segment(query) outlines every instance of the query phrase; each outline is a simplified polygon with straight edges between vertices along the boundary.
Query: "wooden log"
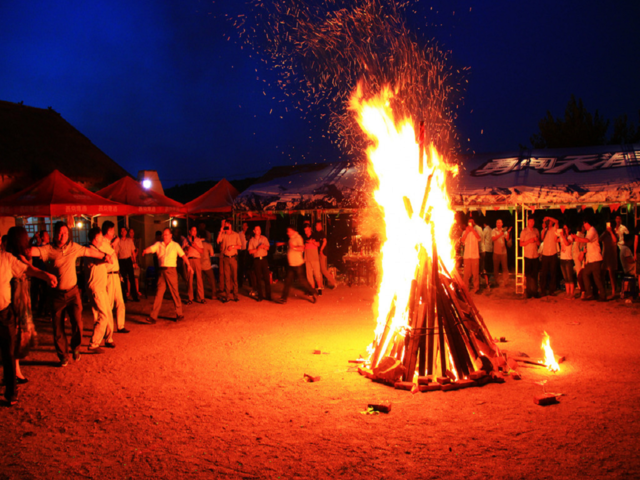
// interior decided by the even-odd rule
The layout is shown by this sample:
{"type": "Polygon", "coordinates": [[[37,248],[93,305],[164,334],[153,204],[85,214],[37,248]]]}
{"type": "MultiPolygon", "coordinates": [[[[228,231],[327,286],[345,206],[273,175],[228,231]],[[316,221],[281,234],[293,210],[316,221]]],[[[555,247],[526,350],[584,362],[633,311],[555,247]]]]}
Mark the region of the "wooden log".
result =
{"type": "Polygon", "coordinates": [[[414,382],[404,381],[394,382],[394,387],[395,389],[406,390],[411,391],[412,390],[414,386],[414,382]]]}
{"type": "Polygon", "coordinates": [[[536,395],[533,400],[535,405],[546,406],[558,403],[557,397],[554,395],[545,393],[545,394],[536,395]]]}
{"type": "Polygon", "coordinates": [[[320,376],[316,376],[310,375],[305,373],[303,376],[304,381],[311,383],[320,381],[321,379],[321,377],[320,376]]]}
{"type": "Polygon", "coordinates": [[[424,121],[421,121],[419,128],[419,136],[418,140],[419,144],[419,174],[423,174],[423,169],[424,171],[423,164],[424,150],[425,136],[424,121]]]}
{"type": "Polygon", "coordinates": [[[371,364],[372,368],[377,366],[378,361],[382,353],[382,350],[384,346],[391,327],[392,320],[395,315],[397,297],[394,296],[391,307],[386,319],[385,327],[378,343],[375,348],[374,352],[371,359],[371,364]]]}
{"type": "Polygon", "coordinates": [[[392,403],[390,402],[378,402],[374,403],[369,403],[367,408],[377,412],[384,413],[390,413],[392,405],[392,403]]]}
{"type": "Polygon", "coordinates": [[[436,380],[439,384],[443,385],[451,383],[451,379],[450,378],[446,376],[441,376],[443,377],[437,377],[436,380]]]}
{"type": "Polygon", "coordinates": [[[359,374],[373,380],[374,378],[375,380],[375,375],[372,370],[369,369],[364,367],[357,367],[359,368],[357,370],[359,374]]]}
{"type": "Polygon", "coordinates": [[[438,391],[442,389],[442,385],[438,383],[431,383],[429,384],[419,385],[417,389],[421,392],[438,391]]]}
{"type": "Polygon", "coordinates": [[[473,380],[477,380],[479,379],[487,376],[487,373],[483,370],[477,370],[479,371],[472,372],[469,374],[469,378],[473,380]]]}
{"type": "Polygon", "coordinates": [[[433,382],[433,380],[431,377],[425,376],[419,376],[417,379],[418,386],[419,385],[425,385],[433,382]]]}

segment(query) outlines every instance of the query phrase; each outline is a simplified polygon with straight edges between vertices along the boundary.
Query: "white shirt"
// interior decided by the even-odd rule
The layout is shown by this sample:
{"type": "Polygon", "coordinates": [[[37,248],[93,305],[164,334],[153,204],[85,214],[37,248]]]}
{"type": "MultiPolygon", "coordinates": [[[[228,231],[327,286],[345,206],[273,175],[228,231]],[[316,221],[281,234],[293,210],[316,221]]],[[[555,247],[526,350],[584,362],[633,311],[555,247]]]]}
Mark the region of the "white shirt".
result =
{"type": "Polygon", "coordinates": [[[248,247],[248,251],[257,250],[251,255],[255,258],[261,258],[266,257],[268,253],[269,243],[268,239],[265,236],[261,235],[258,237],[254,237],[249,240],[248,247]],[[259,248],[262,244],[263,248],[259,248]]]}
{"type": "Polygon", "coordinates": [[[572,260],[573,258],[572,251],[573,251],[572,247],[573,247],[570,237],[566,240],[570,243],[567,246],[563,237],[560,237],[559,241],[560,247],[560,259],[563,260],[572,260]]]}
{"type": "Polygon", "coordinates": [[[479,245],[480,243],[476,237],[473,232],[469,232],[465,231],[466,236],[464,242],[465,247],[464,254],[463,258],[468,259],[479,259],[479,245]]]}
{"type": "Polygon", "coordinates": [[[620,227],[615,227],[615,232],[618,238],[618,245],[620,246],[624,245],[624,235],[627,234],[627,235],[630,233],[626,226],[625,226],[621,224],[620,227]]]}
{"type": "Polygon", "coordinates": [[[631,250],[627,246],[623,244],[620,248],[620,261],[623,267],[624,273],[628,275],[636,275],[636,265],[635,261],[629,262],[628,263],[628,259],[633,258],[633,254],[631,250]]]}
{"type": "Polygon", "coordinates": [[[490,226],[486,225],[483,231],[482,238],[481,236],[483,243],[483,251],[486,252],[493,252],[492,230],[490,226]]]}
{"type": "Polygon", "coordinates": [[[12,278],[18,278],[22,276],[27,269],[27,265],[8,252],[2,251],[0,254],[0,310],[6,309],[11,303],[11,287],[10,283],[12,278]]]}
{"type": "Polygon", "coordinates": [[[599,261],[602,261],[601,248],[600,246],[598,233],[594,227],[591,227],[588,231],[586,235],[587,240],[589,240],[589,243],[587,243],[586,252],[586,263],[591,263],[599,261]]]}
{"type": "Polygon", "coordinates": [[[301,236],[297,232],[289,239],[289,246],[287,254],[288,262],[290,266],[299,266],[305,263],[303,255],[303,251],[294,250],[292,247],[304,247],[304,242],[301,236]]]}
{"type": "Polygon", "coordinates": [[[491,238],[498,235],[502,232],[504,234],[493,243],[493,252],[496,254],[506,254],[507,252],[506,245],[506,241],[508,237],[508,232],[501,228],[500,230],[496,228],[491,231],[491,238]]]}
{"type": "MultiPolygon", "coordinates": [[[[114,253],[115,251],[111,244],[109,240],[103,237],[103,242],[100,247],[101,251],[110,255],[114,253]]],[[[112,265],[112,263],[107,263],[106,268],[107,272],[119,272],[119,262],[117,257],[112,265]]]]}
{"type": "Polygon", "coordinates": [[[168,245],[163,242],[165,241],[157,242],[148,248],[149,253],[157,253],[160,268],[161,267],[177,267],[177,256],[182,257],[186,255],[180,245],[172,240],[168,245]]]}
{"type": "Polygon", "coordinates": [[[542,245],[542,254],[545,256],[550,256],[557,255],[558,248],[557,241],[558,237],[556,233],[556,229],[550,228],[546,230],[542,245]]]}

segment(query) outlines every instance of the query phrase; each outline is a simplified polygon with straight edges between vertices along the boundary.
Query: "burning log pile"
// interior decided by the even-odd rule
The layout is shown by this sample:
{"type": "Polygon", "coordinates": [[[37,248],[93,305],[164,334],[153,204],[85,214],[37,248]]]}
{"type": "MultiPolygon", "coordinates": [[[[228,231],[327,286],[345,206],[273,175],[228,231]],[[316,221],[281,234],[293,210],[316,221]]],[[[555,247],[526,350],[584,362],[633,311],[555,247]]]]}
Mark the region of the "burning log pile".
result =
{"type": "Polygon", "coordinates": [[[373,195],[383,214],[385,239],[381,254],[381,280],[375,306],[378,324],[368,363],[359,369],[360,373],[372,379],[415,391],[450,390],[504,380],[498,372],[501,368],[508,371],[506,359],[494,342],[482,318],[454,266],[450,233],[455,220],[447,192],[447,181],[458,169],[446,163],[432,146],[425,152],[425,130],[422,124],[417,136],[410,121],[397,122],[389,100],[394,94],[387,89],[378,97],[367,100],[359,87],[352,98],[351,108],[357,115],[359,124],[373,142],[367,153],[370,164],[369,172],[379,185],[373,195]]]}
{"type": "Polygon", "coordinates": [[[502,369],[508,369],[505,357],[493,340],[483,319],[465,287],[457,271],[449,272],[438,256],[436,243],[432,241],[433,251],[429,256],[424,248],[420,254],[421,262],[412,281],[408,309],[409,326],[392,333],[391,320],[394,315],[393,309],[388,313],[386,325],[381,335],[374,341],[373,350],[368,366],[359,368],[361,374],[376,381],[391,384],[400,389],[427,391],[456,389],[483,385],[492,381],[502,383],[505,379],[497,372],[502,369]]]}

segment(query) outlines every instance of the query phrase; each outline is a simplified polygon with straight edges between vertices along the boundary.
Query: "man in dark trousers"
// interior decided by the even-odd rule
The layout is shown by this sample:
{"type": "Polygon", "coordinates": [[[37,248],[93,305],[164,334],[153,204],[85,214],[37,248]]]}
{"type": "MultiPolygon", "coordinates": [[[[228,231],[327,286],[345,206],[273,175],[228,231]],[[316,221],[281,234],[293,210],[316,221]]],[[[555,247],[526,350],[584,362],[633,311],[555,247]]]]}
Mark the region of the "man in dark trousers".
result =
{"type": "Polygon", "coordinates": [[[315,293],[307,278],[304,266],[305,261],[303,254],[305,249],[304,242],[300,234],[292,227],[287,227],[287,234],[289,238],[287,256],[289,267],[285,281],[282,296],[277,303],[286,303],[291,286],[296,277],[300,284],[312,303],[316,303],[317,298],[315,293]]]}
{"type": "Polygon", "coordinates": [[[82,341],[83,324],[82,317],[82,304],[80,292],[77,284],[76,261],[78,257],[86,257],[99,258],[113,263],[115,259],[110,255],[94,249],[87,248],[73,242],[70,237],[70,233],[66,224],[62,222],[57,222],[54,227],[54,243],[41,247],[32,247],[31,252],[32,257],[40,257],[45,263],[47,271],[55,276],[58,280],[57,288],[52,290],[52,319],[55,350],[60,360],[60,366],[64,367],[68,366],[68,351],[70,347],[74,361],[78,361],[80,357],[80,348],[82,341]],[[72,333],[70,344],[68,343],[64,325],[64,319],[65,313],[69,315],[72,333]]]}
{"type": "Polygon", "coordinates": [[[270,275],[267,258],[268,252],[270,246],[267,238],[261,235],[261,230],[260,226],[254,226],[254,236],[249,240],[248,247],[248,252],[253,258],[253,266],[256,278],[255,287],[257,291],[257,300],[260,301],[265,298],[270,301],[272,301],[270,279],[270,275]],[[260,282],[264,283],[265,294],[263,298],[260,282]]]}

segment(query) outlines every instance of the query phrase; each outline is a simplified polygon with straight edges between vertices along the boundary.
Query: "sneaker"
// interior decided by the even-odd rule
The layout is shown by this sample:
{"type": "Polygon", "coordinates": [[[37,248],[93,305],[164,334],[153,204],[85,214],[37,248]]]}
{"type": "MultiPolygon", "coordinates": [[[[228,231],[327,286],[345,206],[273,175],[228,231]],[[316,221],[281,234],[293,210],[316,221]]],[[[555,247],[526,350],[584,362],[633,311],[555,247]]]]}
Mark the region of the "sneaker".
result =
{"type": "Polygon", "coordinates": [[[115,343],[113,342],[105,342],[104,347],[113,349],[114,348],[116,347],[115,343]]]}
{"type": "Polygon", "coordinates": [[[310,295],[309,297],[309,301],[313,304],[315,304],[317,300],[317,296],[315,295],[310,295]]]}
{"type": "Polygon", "coordinates": [[[322,296],[323,295],[322,290],[323,289],[317,289],[317,294],[318,296],[322,296]]]}
{"type": "Polygon", "coordinates": [[[129,331],[128,329],[123,327],[123,328],[118,329],[117,328],[116,333],[124,333],[122,334],[130,333],[130,329],[129,331]]]}
{"type": "Polygon", "coordinates": [[[178,322],[184,320],[184,315],[180,315],[176,317],[175,321],[178,322]]]}
{"type": "MultiPolygon", "coordinates": [[[[99,346],[90,346],[87,348],[88,352],[89,352],[93,354],[100,354],[104,353],[104,350],[99,346]]],[[[75,355],[74,356],[74,360],[76,360],[75,355]]],[[[78,357],[79,359],[79,354],[78,357]]]]}
{"type": "Polygon", "coordinates": [[[60,367],[67,367],[69,363],[69,361],[68,357],[64,357],[66,358],[60,359],[60,367]]]}
{"type": "Polygon", "coordinates": [[[81,357],[80,351],[81,350],[77,349],[73,351],[72,356],[72,357],[75,362],[79,361],[81,357]]]}

